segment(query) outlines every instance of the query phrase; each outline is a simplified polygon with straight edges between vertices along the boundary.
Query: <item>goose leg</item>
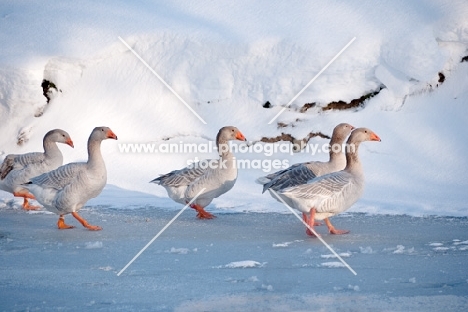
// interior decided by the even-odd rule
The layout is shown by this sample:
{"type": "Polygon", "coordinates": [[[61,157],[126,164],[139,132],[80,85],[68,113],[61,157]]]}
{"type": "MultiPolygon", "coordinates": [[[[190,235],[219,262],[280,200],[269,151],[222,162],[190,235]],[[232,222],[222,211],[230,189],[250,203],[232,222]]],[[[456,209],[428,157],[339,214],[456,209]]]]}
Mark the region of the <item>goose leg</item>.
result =
{"type": "MultiPolygon", "coordinates": [[[[306,222],[309,226],[312,230],[315,224],[315,216],[316,210],[315,208],[311,208],[310,211],[310,216],[307,220],[306,222]]],[[[316,236],[308,227],[306,230],[306,234],[310,236],[316,237],[316,236]]],[[[307,218],[308,217],[304,214],[303,213],[303,217],[307,218]]]]}
{"type": "Polygon", "coordinates": [[[198,212],[197,214],[197,218],[200,219],[211,219],[215,218],[215,216],[208,212],[204,210],[204,208],[199,205],[195,204],[191,204],[190,207],[194,209],[198,212]]]}
{"type": "Polygon", "coordinates": [[[99,226],[90,225],[87,221],[80,216],[79,215],[78,213],[74,212],[72,212],[73,217],[74,217],[86,228],[90,230],[97,231],[101,230],[103,229],[99,226]]]}
{"type": "Polygon", "coordinates": [[[331,223],[329,219],[330,218],[325,218],[325,222],[328,228],[329,232],[329,233],[338,235],[345,234],[349,233],[351,231],[347,230],[341,230],[335,229],[335,228],[331,223]]]}
{"type": "Polygon", "coordinates": [[[76,227],[65,224],[64,220],[64,216],[60,214],[59,219],[57,223],[59,229],[69,229],[74,228],[76,227]]]}
{"type": "MultiPolygon", "coordinates": [[[[308,221],[307,214],[303,213],[302,215],[303,217],[303,221],[308,224],[308,221]]],[[[314,226],[319,226],[324,225],[321,222],[317,221],[314,220],[314,226]]]]}
{"type": "Polygon", "coordinates": [[[35,199],[34,195],[28,192],[15,192],[12,194],[16,197],[23,197],[24,201],[23,200],[22,208],[25,210],[37,210],[41,207],[39,206],[34,206],[30,205],[28,199],[35,199]]]}

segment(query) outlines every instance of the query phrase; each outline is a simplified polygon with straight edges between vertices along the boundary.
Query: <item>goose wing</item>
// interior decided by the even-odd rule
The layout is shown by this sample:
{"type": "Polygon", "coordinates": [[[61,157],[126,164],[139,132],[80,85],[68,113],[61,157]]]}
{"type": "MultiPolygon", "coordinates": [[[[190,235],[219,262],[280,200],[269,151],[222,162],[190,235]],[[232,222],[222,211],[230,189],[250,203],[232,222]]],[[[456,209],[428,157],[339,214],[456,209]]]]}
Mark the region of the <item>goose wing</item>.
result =
{"type": "Polygon", "coordinates": [[[11,154],[6,156],[0,168],[0,179],[2,180],[13,170],[20,170],[25,168],[32,164],[36,164],[44,162],[45,158],[43,153],[36,152],[34,153],[30,153],[18,155],[11,154]]]}
{"type": "Polygon", "coordinates": [[[206,169],[201,167],[196,164],[194,165],[170,172],[152,180],[150,183],[154,183],[166,186],[170,186],[175,187],[187,185],[194,181],[205,173],[206,169]]]}
{"type": "Polygon", "coordinates": [[[312,179],[316,177],[315,173],[309,169],[309,168],[302,164],[297,164],[285,170],[284,169],[282,174],[279,174],[269,182],[264,185],[263,192],[270,188],[276,191],[293,186],[303,184],[312,179]]]}
{"type": "Polygon", "coordinates": [[[319,201],[325,199],[344,195],[354,186],[352,178],[344,172],[336,172],[312,179],[305,184],[290,187],[277,191],[280,193],[290,198],[309,200],[315,199],[319,201]]]}
{"type": "Polygon", "coordinates": [[[62,189],[73,181],[78,178],[81,173],[86,169],[86,163],[72,163],[60,167],[52,171],[43,174],[31,179],[31,183],[41,186],[43,188],[52,188],[58,190],[62,189]]]}

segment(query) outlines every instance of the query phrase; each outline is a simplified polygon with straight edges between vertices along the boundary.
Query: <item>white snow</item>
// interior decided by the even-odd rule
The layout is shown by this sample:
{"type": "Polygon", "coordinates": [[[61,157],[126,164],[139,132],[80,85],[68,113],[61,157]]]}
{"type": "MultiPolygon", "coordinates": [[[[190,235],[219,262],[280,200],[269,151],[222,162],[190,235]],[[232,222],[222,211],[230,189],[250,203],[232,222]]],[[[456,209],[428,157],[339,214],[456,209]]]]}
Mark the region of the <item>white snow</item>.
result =
{"type": "Polygon", "coordinates": [[[86,242],[85,245],[85,247],[83,248],[88,249],[99,249],[103,248],[103,243],[101,241],[98,241],[94,242],[86,242]]]}
{"type": "Polygon", "coordinates": [[[287,247],[292,244],[304,241],[302,240],[293,240],[295,241],[280,243],[273,243],[272,246],[274,248],[283,248],[287,247]]]}
{"type": "Polygon", "coordinates": [[[187,248],[179,248],[171,247],[171,249],[165,252],[168,252],[166,253],[179,254],[187,254],[189,253],[189,249],[187,248]]]}
{"type": "Polygon", "coordinates": [[[228,268],[232,269],[241,268],[249,268],[262,267],[266,265],[266,262],[262,263],[256,261],[250,260],[245,260],[241,261],[237,261],[229,263],[223,266],[219,266],[216,268],[228,268]]]}
{"type": "MultiPolygon", "coordinates": [[[[397,245],[396,249],[395,247],[392,253],[395,254],[410,254],[414,253],[414,247],[408,249],[407,250],[405,246],[401,245],[397,245]]],[[[440,248],[439,246],[438,248],[440,248]]],[[[391,247],[390,249],[392,249],[391,247]]],[[[434,249],[436,249],[435,247],[434,249]]]]}
{"type": "MultiPolygon", "coordinates": [[[[285,6],[282,2],[197,5],[180,0],[169,5],[150,3],[110,5],[84,1],[80,10],[74,2],[56,7],[10,3],[4,6],[1,35],[0,74],[0,148],[2,153],[21,153],[40,149],[43,134],[52,128],[64,128],[72,135],[76,149],[63,149],[66,163],[86,158],[86,140],[94,125],[109,125],[119,137],[119,142],[103,142],[103,152],[108,168],[108,183],[122,188],[146,193],[162,198],[146,197],[146,204],[171,205],[163,188],[146,182],[160,174],[185,166],[190,159],[213,157],[216,153],[173,154],[161,153],[124,153],[120,149],[124,143],[204,143],[213,139],[221,126],[229,124],[238,126],[248,139],[255,141],[264,136],[273,137],[285,132],[301,138],[312,130],[329,134],[336,123],[346,121],[356,126],[368,126],[381,136],[382,143],[365,143],[361,152],[367,180],[367,188],[362,200],[351,209],[358,212],[424,215],[428,214],[466,216],[467,158],[468,146],[464,144],[468,90],[468,63],[460,63],[461,57],[467,55],[467,4],[463,1],[440,1],[411,4],[387,2],[377,5],[355,1],[344,3],[334,2],[320,7],[304,2],[285,6]],[[382,83],[387,87],[358,111],[329,111],[321,114],[317,107],[300,114],[295,108],[315,101],[319,107],[333,101],[350,101],[379,88],[382,83]],[[357,39],[276,121],[294,125],[283,129],[267,123],[354,35],[357,39]],[[119,35],[208,123],[203,124],[119,41],[119,35]],[[52,81],[58,88],[48,105],[40,87],[43,78],[52,81]],[[444,73],[446,81],[436,89],[439,71],[444,73]],[[261,107],[267,101],[273,104],[271,110],[261,107]],[[25,143],[17,145],[20,132],[25,143]],[[33,116],[45,107],[42,117],[33,116]]],[[[286,211],[282,205],[259,194],[261,189],[253,180],[266,173],[261,169],[241,169],[234,190],[213,202],[215,208],[222,211],[286,211]]],[[[272,157],[291,163],[327,157],[323,152],[315,155],[277,153],[272,157]]],[[[238,159],[265,161],[265,154],[238,153],[238,159]]],[[[310,142],[324,144],[327,140],[315,139],[310,142]]]]}
{"type": "MultiPolygon", "coordinates": [[[[342,252],[344,253],[339,253],[339,256],[343,258],[346,258],[351,257],[352,253],[350,252],[342,252]]],[[[321,255],[320,257],[325,259],[336,258],[337,258],[336,255],[332,254],[324,254],[326,255],[321,255]]]]}
{"type": "MultiPolygon", "coordinates": [[[[298,310],[320,309],[325,310],[463,310],[467,305],[467,277],[463,265],[467,249],[466,225],[468,194],[468,144],[468,63],[460,60],[468,55],[468,5],[465,0],[395,1],[332,1],[327,3],[270,1],[203,2],[183,0],[164,2],[146,1],[65,1],[48,3],[6,0],[0,6],[0,160],[8,154],[41,151],[43,134],[56,127],[69,131],[76,148],[61,148],[66,163],[87,159],[86,141],[94,126],[108,125],[119,137],[119,141],[103,141],[102,150],[108,172],[108,184],[100,196],[88,202],[82,216],[104,227],[102,232],[88,232],[79,227],[69,231],[55,230],[56,216],[44,211],[25,213],[20,209],[21,199],[0,191],[0,248],[2,252],[0,310],[81,310],[88,307],[98,310],[298,310]],[[255,179],[271,171],[274,160],[283,165],[328,158],[326,153],[290,153],[290,148],[270,153],[273,146],[291,146],[287,143],[254,143],[264,137],[275,137],[285,133],[300,139],[314,131],[330,135],[334,126],[341,122],[372,128],[383,142],[365,142],[360,151],[366,178],[366,191],[346,215],[334,218],[335,223],[352,226],[351,234],[343,236],[328,235],[324,227],[317,227],[326,241],[346,252],[341,254],[358,273],[357,279],[348,273],[341,262],[320,262],[333,257],[314,239],[306,237],[302,227],[281,204],[262,192],[255,179]],[[235,142],[237,159],[250,161],[253,168],[240,169],[235,187],[207,208],[219,217],[211,222],[196,221],[192,210],[185,213],[118,279],[115,275],[182,207],[168,198],[164,188],[147,182],[161,174],[184,167],[189,161],[216,157],[215,149],[184,154],[163,152],[162,146],[194,143],[209,146],[221,126],[236,125],[251,142],[248,150],[243,143],[235,142]],[[355,36],[356,40],[271,124],[267,123],[355,36]],[[380,89],[358,109],[322,111],[322,107],[333,101],[349,102],[380,89]],[[120,36],[205,122],[201,121],[119,40],[120,36]],[[57,88],[48,90],[49,104],[41,87],[43,79],[53,82],[57,88]],[[305,103],[317,103],[303,114],[299,110],[305,103]],[[138,152],[130,150],[139,144],[150,144],[138,152]],[[365,295],[366,300],[357,300],[354,292],[365,295]],[[207,294],[195,293],[200,286],[207,294]],[[267,100],[273,107],[262,108],[267,100]],[[439,82],[441,72],[446,80],[439,82]]],[[[328,140],[314,137],[309,144],[326,144],[328,140]]]]}
{"type": "Polygon", "coordinates": [[[352,286],[354,285],[348,285],[348,289],[355,291],[360,291],[360,287],[357,285],[352,286]]]}
{"type": "Polygon", "coordinates": [[[261,287],[262,289],[266,289],[268,291],[273,291],[273,289],[274,289],[272,285],[268,285],[262,284],[261,287]]]}
{"type": "Polygon", "coordinates": [[[435,251],[446,251],[452,249],[449,247],[436,247],[432,249],[435,251]]]}
{"type": "Polygon", "coordinates": [[[323,267],[332,268],[341,268],[346,266],[343,263],[339,262],[323,262],[325,263],[321,263],[322,268],[323,267]]]}
{"type": "Polygon", "coordinates": [[[359,248],[361,253],[364,254],[372,254],[376,252],[372,249],[373,248],[369,246],[363,247],[360,246],[359,248]]]}
{"type": "Polygon", "coordinates": [[[112,271],[113,269],[113,268],[109,266],[104,266],[106,267],[101,267],[97,268],[100,270],[107,271],[112,271]]]}

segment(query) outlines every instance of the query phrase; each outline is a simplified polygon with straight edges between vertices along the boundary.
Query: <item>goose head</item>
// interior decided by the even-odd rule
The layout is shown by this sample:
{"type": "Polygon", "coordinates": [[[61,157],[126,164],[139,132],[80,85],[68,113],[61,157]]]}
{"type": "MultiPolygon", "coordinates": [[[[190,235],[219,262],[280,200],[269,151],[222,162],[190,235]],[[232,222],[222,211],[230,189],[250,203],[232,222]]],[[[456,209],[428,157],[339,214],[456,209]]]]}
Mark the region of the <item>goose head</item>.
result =
{"type": "Polygon", "coordinates": [[[380,142],[381,141],[380,137],[371,130],[367,128],[358,128],[353,131],[350,136],[348,140],[348,144],[354,144],[363,142],[368,141],[376,141],[380,142]]]}
{"type": "Polygon", "coordinates": [[[107,139],[113,139],[117,140],[117,137],[113,131],[108,127],[95,127],[90,136],[90,140],[95,141],[101,141],[107,139]]]}
{"type": "Polygon", "coordinates": [[[72,147],[73,149],[74,145],[72,140],[70,136],[66,131],[59,129],[55,129],[50,131],[45,135],[44,140],[45,141],[49,141],[66,144],[72,147]]]}
{"type": "Polygon", "coordinates": [[[345,140],[355,128],[351,125],[347,123],[340,123],[334,128],[332,136],[332,139],[336,140],[338,142],[344,142],[345,140]]]}
{"type": "Polygon", "coordinates": [[[235,127],[231,126],[228,126],[221,128],[218,133],[216,139],[216,143],[220,154],[224,152],[229,151],[229,147],[227,143],[228,141],[233,140],[247,141],[245,137],[240,131],[240,130],[235,127]]]}

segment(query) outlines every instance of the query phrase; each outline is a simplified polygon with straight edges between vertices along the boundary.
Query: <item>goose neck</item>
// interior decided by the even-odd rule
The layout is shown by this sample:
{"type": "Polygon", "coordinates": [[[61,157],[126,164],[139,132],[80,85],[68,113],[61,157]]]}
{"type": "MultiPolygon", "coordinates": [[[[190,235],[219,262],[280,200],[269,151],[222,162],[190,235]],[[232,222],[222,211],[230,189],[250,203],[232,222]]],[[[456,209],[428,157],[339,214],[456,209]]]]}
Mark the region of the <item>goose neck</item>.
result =
{"type": "Polygon", "coordinates": [[[101,140],[94,140],[90,139],[89,141],[88,139],[88,164],[92,166],[94,165],[98,165],[103,163],[103,158],[101,152],[101,140]]]}
{"type": "Polygon", "coordinates": [[[346,147],[346,166],[345,170],[355,172],[361,172],[362,168],[361,163],[359,159],[358,150],[360,143],[358,142],[348,142],[347,146],[346,147]]]}
{"type": "Polygon", "coordinates": [[[50,140],[44,139],[43,144],[44,151],[44,155],[47,157],[52,157],[57,155],[61,155],[61,153],[56,143],[56,142],[50,140]]]}

